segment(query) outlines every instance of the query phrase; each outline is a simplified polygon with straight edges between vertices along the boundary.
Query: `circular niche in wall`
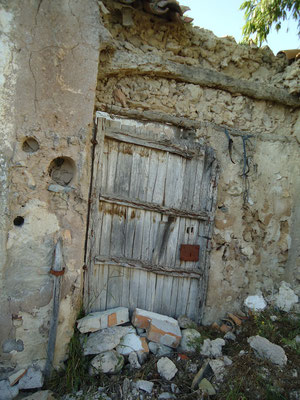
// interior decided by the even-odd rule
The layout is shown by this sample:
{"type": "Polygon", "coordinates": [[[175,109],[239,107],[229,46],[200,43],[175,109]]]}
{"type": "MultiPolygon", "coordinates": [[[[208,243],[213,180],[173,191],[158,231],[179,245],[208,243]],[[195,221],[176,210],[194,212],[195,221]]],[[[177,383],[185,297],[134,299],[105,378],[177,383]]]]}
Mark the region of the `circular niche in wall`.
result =
{"type": "Polygon", "coordinates": [[[39,145],[38,141],[34,138],[33,137],[29,137],[25,139],[22,145],[22,150],[27,153],[33,153],[39,150],[39,145]]]}
{"type": "Polygon", "coordinates": [[[75,175],[76,170],[74,161],[71,158],[67,157],[58,157],[51,161],[49,168],[49,174],[52,180],[58,184],[62,186],[67,186],[71,182],[75,175]]]}
{"type": "Polygon", "coordinates": [[[22,226],[24,223],[24,218],[21,216],[17,216],[14,220],[13,222],[15,226],[22,226]]]}

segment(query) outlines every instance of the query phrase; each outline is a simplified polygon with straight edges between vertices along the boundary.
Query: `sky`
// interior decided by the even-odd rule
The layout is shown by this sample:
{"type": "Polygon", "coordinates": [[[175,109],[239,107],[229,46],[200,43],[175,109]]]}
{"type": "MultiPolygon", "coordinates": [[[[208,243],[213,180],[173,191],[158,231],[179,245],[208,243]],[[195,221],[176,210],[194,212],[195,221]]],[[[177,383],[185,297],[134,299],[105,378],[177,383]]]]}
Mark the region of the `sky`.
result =
{"type": "MultiPolygon", "coordinates": [[[[213,31],[215,35],[220,37],[229,35],[234,37],[238,43],[240,42],[242,37],[242,27],[244,24],[244,12],[238,9],[243,1],[244,0],[211,0],[207,1],[193,0],[181,0],[179,4],[188,6],[192,9],[185,14],[186,15],[194,18],[194,25],[213,31]]],[[[281,50],[300,48],[300,40],[297,34],[297,22],[291,18],[283,23],[282,24],[282,29],[277,33],[274,28],[269,35],[267,44],[276,55],[281,50]]]]}

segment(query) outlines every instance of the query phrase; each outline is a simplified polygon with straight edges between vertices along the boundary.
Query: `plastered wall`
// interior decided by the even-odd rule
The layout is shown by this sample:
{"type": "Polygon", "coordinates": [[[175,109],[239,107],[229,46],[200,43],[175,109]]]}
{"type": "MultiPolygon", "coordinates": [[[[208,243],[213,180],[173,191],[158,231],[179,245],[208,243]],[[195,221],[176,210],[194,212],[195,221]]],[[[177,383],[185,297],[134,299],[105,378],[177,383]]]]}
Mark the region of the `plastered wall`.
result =
{"type": "Polygon", "coordinates": [[[82,287],[82,267],[84,263],[84,251],[90,171],[91,140],[93,124],[94,101],[100,42],[99,8],[96,1],[85,2],[81,1],[1,1],[0,21],[1,57],[0,67],[1,163],[1,206],[0,310],[0,344],[1,352],[0,375],[19,367],[27,367],[35,362],[42,367],[45,361],[50,322],[52,314],[53,276],[48,273],[53,265],[54,246],[60,236],[63,240],[63,253],[65,272],[63,280],[55,364],[65,357],[67,343],[73,332],[73,325],[80,306],[82,287]],[[59,164],[66,158],[72,169],[61,170],[59,164]],[[30,137],[29,144],[24,143],[30,137]]]}
{"type": "Polygon", "coordinates": [[[211,32],[184,25],[175,25],[140,12],[133,12],[133,26],[124,28],[120,9],[115,9],[112,1],[54,0],[2,0],[0,14],[1,33],[0,38],[0,119],[0,186],[0,253],[0,344],[1,348],[0,377],[6,377],[11,370],[33,364],[44,365],[52,310],[53,277],[49,274],[53,261],[54,246],[59,238],[63,238],[63,257],[66,270],[63,280],[55,361],[56,367],[63,361],[82,297],[84,253],[91,165],[91,143],[95,103],[97,109],[107,110],[111,104],[140,111],[151,110],[204,122],[196,132],[196,139],[209,144],[215,149],[220,165],[220,178],[218,190],[218,205],[212,246],[207,305],[203,323],[210,323],[227,312],[238,309],[246,294],[262,290],[268,295],[282,279],[289,280],[299,292],[300,266],[299,234],[300,226],[299,204],[300,180],[298,170],[300,131],[299,108],[247,97],[240,94],[185,82],[165,74],[141,74],[120,70],[114,60],[118,51],[124,51],[133,61],[145,56],[162,60],[158,68],[164,69],[164,61],[190,66],[200,66],[241,79],[271,83],[293,94],[299,89],[299,61],[289,66],[283,58],[277,58],[267,49],[258,49],[237,45],[232,38],[217,39],[211,32]],[[254,135],[246,144],[249,161],[249,196],[244,204],[243,157],[242,134],[254,135]],[[224,127],[234,128],[232,157],[235,164],[230,161],[224,127]],[[122,105],[115,92],[117,87],[125,98],[122,105]]]}

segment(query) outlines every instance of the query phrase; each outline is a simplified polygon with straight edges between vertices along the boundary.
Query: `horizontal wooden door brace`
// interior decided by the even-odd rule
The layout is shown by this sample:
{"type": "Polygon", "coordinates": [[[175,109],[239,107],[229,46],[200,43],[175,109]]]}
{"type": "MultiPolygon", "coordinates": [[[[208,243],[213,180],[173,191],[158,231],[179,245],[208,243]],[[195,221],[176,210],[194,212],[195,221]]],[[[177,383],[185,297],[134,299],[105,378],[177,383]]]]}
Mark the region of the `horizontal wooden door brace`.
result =
{"type": "Polygon", "coordinates": [[[133,54],[127,51],[117,50],[114,55],[110,63],[106,65],[102,70],[103,77],[122,75],[126,76],[133,75],[151,76],[158,78],[174,79],[178,81],[190,83],[227,91],[234,94],[240,94],[254,99],[270,101],[289,106],[300,107],[300,100],[297,96],[289,94],[286,90],[260,82],[243,79],[234,78],[217,71],[197,66],[189,66],[169,61],[159,56],[145,54],[141,55],[133,54]]]}
{"type": "Polygon", "coordinates": [[[168,267],[164,265],[158,265],[145,262],[141,260],[131,259],[125,257],[109,256],[104,256],[96,256],[94,261],[96,265],[99,264],[106,264],[110,265],[121,266],[129,268],[134,268],[161,275],[169,275],[174,276],[194,278],[199,279],[203,276],[203,272],[192,269],[181,269],[168,267]]]}
{"type": "Polygon", "coordinates": [[[190,159],[199,153],[191,151],[182,149],[179,147],[170,143],[163,143],[162,141],[156,140],[145,139],[140,137],[135,137],[131,135],[117,132],[107,131],[105,135],[106,138],[110,138],[119,141],[133,144],[138,145],[149,148],[157,149],[163,151],[168,152],[179,155],[184,158],[190,159]]]}
{"type": "Polygon", "coordinates": [[[116,204],[121,206],[125,206],[138,209],[155,212],[170,216],[188,218],[206,221],[211,221],[212,216],[208,212],[197,211],[193,212],[193,211],[174,208],[164,206],[154,203],[146,202],[139,200],[135,200],[115,195],[111,196],[107,194],[102,194],[98,197],[100,201],[112,204],[116,204]]]}

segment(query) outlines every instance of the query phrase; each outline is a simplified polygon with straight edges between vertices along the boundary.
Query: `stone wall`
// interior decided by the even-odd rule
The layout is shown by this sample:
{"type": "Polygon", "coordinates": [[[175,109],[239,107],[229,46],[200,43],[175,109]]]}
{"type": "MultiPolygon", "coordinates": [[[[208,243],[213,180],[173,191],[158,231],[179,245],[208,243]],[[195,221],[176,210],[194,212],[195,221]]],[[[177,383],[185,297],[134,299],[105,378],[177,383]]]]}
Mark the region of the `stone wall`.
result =
{"type": "Polygon", "coordinates": [[[0,87],[1,209],[0,230],[0,336],[1,354],[0,375],[5,376],[16,367],[27,367],[34,363],[44,366],[52,309],[53,278],[50,273],[56,241],[62,237],[65,272],[63,280],[56,351],[55,366],[63,360],[81,301],[91,163],[91,143],[95,101],[98,109],[108,111],[111,104],[119,105],[120,115],[126,109],[141,111],[157,111],[168,117],[189,118],[199,123],[196,132],[196,139],[209,144],[215,149],[221,168],[218,196],[218,208],[212,245],[208,298],[204,322],[209,323],[226,311],[238,309],[246,294],[262,290],[270,294],[274,285],[285,279],[299,287],[300,256],[299,251],[300,215],[298,210],[300,187],[298,168],[300,133],[300,117],[295,94],[299,93],[299,61],[289,66],[284,58],[275,57],[269,50],[237,45],[232,38],[217,38],[211,32],[198,28],[170,23],[142,12],[133,10],[133,26],[123,27],[120,7],[115,10],[112,1],[100,1],[100,14],[97,0],[68,0],[2,0],[0,14],[0,87]],[[249,161],[249,197],[244,205],[243,156],[242,136],[246,134],[254,135],[246,144],[249,161]],[[209,73],[207,84],[196,81],[192,73],[200,68],[209,73]],[[233,139],[232,164],[229,157],[225,125],[233,139]],[[213,73],[217,80],[222,77],[223,83],[209,83],[213,73]],[[123,92],[123,102],[118,101],[115,88],[123,92]],[[237,83],[244,81],[240,91],[236,89],[237,83]],[[177,73],[181,67],[185,76],[177,73]],[[263,85],[274,83],[271,88],[263,85]]]}
{"type": "Polygon", "coordinates": [[[216,87],[215,83],[193,84],[196,76],[190,77],[188,71],[196,73],[202,70],[220,72],[228,77],[242,80],[254,86],[259,82],[262,91],[271,85],[275,94],[284,88],[286,93],[298,94],[300,90],[299,78],[300,62],[289,65],[283,57],[275,57],[269,48],[255,48],[236,44],[233,38],[218,38],[208,31],[188,25],[177,25],[132,9],[133,24],[129,27],[122,26],[122,9],[118,6],[116,11],[110,2],[103,2],[109,12],[104,17],[105,26],[113,38],[113,51],[101,53],[97,92],[97,108],[109,112],[111,104],[119,106],[119,114],[125,108],[143,112],[156,111],[163,116],[192,119],[199,122],[196,139],[209,144],[215,149],[221,168],[214,236],[212,242],[211,263],[207,303],[204,322],[209,324],[229,310],[238,310],[245,296],[261,290],[267,295],[271,294],[277,284],[284,279],[292,282],[299,292],[299,277],[300,258],[298,237],[300,228],[297,209],[300,180],[297,165],[299,157],[299,101],[295,96],[295,108],[275,98],[256,98],[256,94],[243,95],[243,86],[241,82],[241,91],[216,87]],[[243,138],[247,135],[253,135],[246,143],[249,166],[248,179],[243,180],[243,138]],[[235,164],[231,162],[228,150],[228,142],[224,130],[226,126],[233,140],[232,158],[235,164]],[[196,67],[189,70],[185,67],[196,67]]]}
{"type": "Polygon", "coordinates": [[[66,271],[63,280],[56,357],[56,364],[65,356],[67,343],[73,332],[73,326],[80,304],[82,289],[82,267],[84,263],[84,252],[90,173],[91,138],[93,125],[93,113],[100,40],[99,9],[96,1],[37,1],[5,1],[1,2],[0,18],[1,60],[0,64],[1,154],[1,212],[0,303],[1,315],[0,319],[1,373],[36,362],[42,367],[45,360],[50,321],[52,314],[53,276],[48,273],[53,264],[54,247],[59,237],[63,238],[63,254],[66,271]]]}

